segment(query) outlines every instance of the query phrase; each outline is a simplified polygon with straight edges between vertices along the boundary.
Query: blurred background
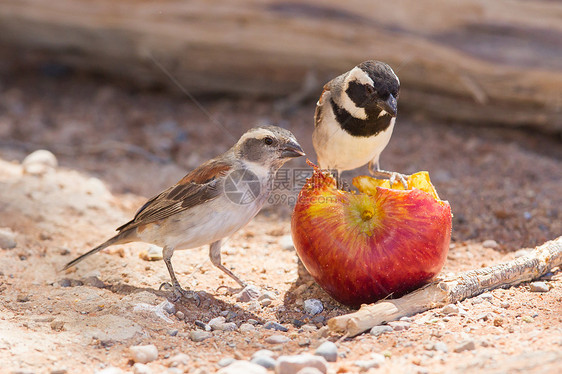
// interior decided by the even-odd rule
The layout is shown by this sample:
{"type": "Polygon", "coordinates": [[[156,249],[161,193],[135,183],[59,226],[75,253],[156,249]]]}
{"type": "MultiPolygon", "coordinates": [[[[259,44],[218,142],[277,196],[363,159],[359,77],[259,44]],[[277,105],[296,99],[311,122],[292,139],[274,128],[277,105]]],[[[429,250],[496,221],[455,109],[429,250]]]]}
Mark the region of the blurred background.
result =
{"type": "MultiPolygon", "coordinates": [[[[35,149],[48,149],[56,155],[60,164],[101,178],[116,193],[133,193],[148,197],[170,185],[199,164],[227,150],[246,129],[261,124],[278,124],[294,132],[312,161],[316,160],[311,143],[315,103],[325,82],[367,59],[389,62],[401,80],[398,120],[393,138],[381,158],[381,168],[406,173],[428,169],[442,198],[450,200],[454,211],[453,240],[495,240],[500,248],[511,249],[538,244],[562,234],[562,175],[562,3],[553,1],[346,1],[217,1],[61,0],[1,0],[0,5],[0,158],[19,161],[35,149]]],[[[269,207],[263,213],[288,218],[292,206],[289,201],[269,207]]],[[[306,168],[303,160],[286,165],[290,168],[306,168]]],[[[346,174],[346,179],[367,172],[366,168],[346,174]]],[[[298,190],[283,192],[295,197],[298,190]]]]}

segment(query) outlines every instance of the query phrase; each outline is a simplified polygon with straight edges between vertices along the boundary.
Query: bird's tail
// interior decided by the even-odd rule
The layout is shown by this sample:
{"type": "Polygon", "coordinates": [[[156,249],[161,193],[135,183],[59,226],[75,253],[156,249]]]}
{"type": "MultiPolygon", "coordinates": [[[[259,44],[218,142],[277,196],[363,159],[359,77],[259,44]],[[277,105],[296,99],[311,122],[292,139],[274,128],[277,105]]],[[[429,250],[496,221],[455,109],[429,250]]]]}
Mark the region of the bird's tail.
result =
{"type": "Polygon", "coordinates": [[[110,239],[89,251],[81,255],[75,259],[71,261],[64,266],[62,270],[65,270],[75,265],[91,255],[95,254],[105,248],[115,244],[119,244],[128,242],[131,240],[126,240],[127,235],[123,235],[124,233],[119,233],[110,239]]]}

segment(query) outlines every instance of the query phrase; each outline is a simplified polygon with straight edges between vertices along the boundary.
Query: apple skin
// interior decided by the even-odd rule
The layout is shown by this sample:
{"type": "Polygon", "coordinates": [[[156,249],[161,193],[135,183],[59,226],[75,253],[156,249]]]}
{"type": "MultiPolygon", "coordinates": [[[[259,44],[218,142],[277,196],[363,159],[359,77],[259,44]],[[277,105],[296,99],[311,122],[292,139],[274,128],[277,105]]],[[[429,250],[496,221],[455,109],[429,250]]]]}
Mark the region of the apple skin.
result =
{"type": "Polygon", "coordinates": [[[399,190],[377,187],[372,195],[347,192],[337,189],[335,178],[316,169],[301,191],[292,218],[292,236],[296,250],[304,265],[315,280],[328,294],[341,303],[353,307],[366,303],[371,303],[389,296],[398,297],[427,283],[441,270],[448,252],[452,225],[452,215],[449,203],[434,198],[431,194],[417,189],[399,190]]]}

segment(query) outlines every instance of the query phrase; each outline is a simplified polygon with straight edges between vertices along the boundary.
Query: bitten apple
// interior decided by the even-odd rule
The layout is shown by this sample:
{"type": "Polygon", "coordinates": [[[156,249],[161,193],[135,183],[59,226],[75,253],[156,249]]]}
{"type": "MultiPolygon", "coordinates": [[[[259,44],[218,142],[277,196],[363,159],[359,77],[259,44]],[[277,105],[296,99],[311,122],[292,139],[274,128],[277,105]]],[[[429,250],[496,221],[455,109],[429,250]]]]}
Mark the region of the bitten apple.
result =
{"type": "Polygon", "coordinates": [[[358,177],[353,181],[360,193],[348,192],[338,189],[334,178],[315,167],[313,177],[309,179],[301,191],[292,218],[292,236],[296,250],[306,268],[320,286],[336,300],[348,306],[357,307],[364,303],[370,303],[389,296],[400,296],[425,284],[441,271],[447,254],[451,235],[452,217],[449,203],[439,200],[426,172],[418,173],[408,178],[408,190],[379,187],[386,182],[367,177],[358,177]]]}

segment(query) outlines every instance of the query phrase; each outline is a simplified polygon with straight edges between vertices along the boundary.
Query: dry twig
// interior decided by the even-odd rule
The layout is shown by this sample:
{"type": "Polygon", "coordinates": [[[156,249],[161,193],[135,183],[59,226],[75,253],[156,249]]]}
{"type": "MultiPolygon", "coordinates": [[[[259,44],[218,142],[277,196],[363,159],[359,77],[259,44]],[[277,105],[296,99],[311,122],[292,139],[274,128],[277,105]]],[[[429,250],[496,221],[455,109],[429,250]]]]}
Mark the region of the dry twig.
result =
{"type": "Polygon", "coordinates": [[[464,272],[452,278],[435,281],[422,288],[395,300],[385,300],[372,304],[364,305],[356,312],[330,319],[327,324],[333,332],[355,336],[377,325],[422,312],[473,297],[486,291],[501,287],[512,286],[541,277],[553,268],[562,265],[562,236],[535,248],[530,254],[511,261],[484,268],[464,272]]]}

